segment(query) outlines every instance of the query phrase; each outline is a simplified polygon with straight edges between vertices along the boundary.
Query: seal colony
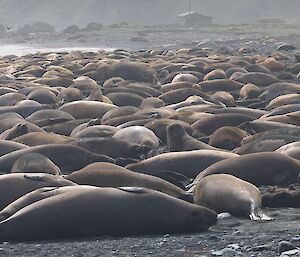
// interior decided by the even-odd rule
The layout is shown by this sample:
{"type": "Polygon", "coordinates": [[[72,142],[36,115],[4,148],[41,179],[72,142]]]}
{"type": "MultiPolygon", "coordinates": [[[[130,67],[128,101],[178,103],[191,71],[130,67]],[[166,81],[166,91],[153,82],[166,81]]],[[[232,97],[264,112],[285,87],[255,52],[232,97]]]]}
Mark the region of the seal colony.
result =
{"type": "Polygon", "coordinates": [[[131,51],[119,49],[113,51],[85,52],[80,51],[30,54],[19,57],[11,55],[0,58],[0,241],[28,241],[66,239],[87,237],[144,235],[172,233],[195,233],[207,230],[217,222],[217,214],[227,212],[234,216],[256,220],[266,219],[264,206],[288,207],[298,205],[296,188],[300,171],[299,125],[300,89],[299,78],[300,64],[293,51],[282,48],[274,49],[271,55],[252,54],[244,49],[236,51],[223,48],[216,50],[200,45],[195,47],[169,50],[153,50],[131,51]],[[272,186],[267,192],[261,188],[272,186]]]}

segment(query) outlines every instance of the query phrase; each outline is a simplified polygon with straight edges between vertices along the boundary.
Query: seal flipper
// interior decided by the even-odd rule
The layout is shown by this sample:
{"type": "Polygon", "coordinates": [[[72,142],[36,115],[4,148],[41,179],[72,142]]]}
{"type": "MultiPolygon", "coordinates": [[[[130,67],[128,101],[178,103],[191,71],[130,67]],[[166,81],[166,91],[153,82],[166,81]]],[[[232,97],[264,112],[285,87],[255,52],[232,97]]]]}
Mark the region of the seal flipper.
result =
{"type": "Polygon", "coordinates": [[[184,190],[186,190],[184,183],[184,182],[189,180],[190,179],[181,174],[175,172],[167,171],[160,171],[160,173],[155,175],[156,176],[169,182],[184,190]]]}
{"type": "Polygon", "coordinates": [[[24,178],[27,179],[35,181],[44,181],[45,179],[45,178],[44,174],[40,174],[36,173],[38,174],[24,174],[24,178]]]}
{"type": "Polygon", "coordinates": [[[177,180],[182,182],[186,181],[190,181],[188,180],[190,179],[182,174],[175,172],[171,171],[167,171],[164,170],[160,171],[160,173],[173,178],[177,180]]]}
{"type": "Polygon", "coordinates": [[[145,188],[139,187],[118,187],[116,188],[125,192],[138,194],[142,194],[146,193],[146,192],[145,188]]]}
{"type": "Polygon", "coordinates": [[[270,221],[275,219],[271,217],[270,217],[262,212],[261,209],[256,206],[255,207],[252,203],[251,209],[251,213],[249,215],[250,220],[255,221],[270,221]]]}

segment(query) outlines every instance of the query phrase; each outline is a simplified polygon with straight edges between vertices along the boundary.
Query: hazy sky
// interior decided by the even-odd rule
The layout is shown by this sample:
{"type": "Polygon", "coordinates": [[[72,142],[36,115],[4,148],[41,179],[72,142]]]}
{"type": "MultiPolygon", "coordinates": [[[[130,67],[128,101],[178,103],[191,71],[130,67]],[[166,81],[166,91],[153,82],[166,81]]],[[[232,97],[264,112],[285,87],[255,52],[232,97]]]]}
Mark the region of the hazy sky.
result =
{"type": "MultiPolygon", "coordinates": [[[[0,23],[8,25],[16,25],[21,26],[27,23],[32,23],[38,21],[45,21],[56,26],[58,30],[72,24],[77,24],[83,26],[92,21],[108,24],[125,21],[133,25],[168,23],[176,22],[176,18],[177,14],[188,10],[188,4],[189,0],[83,0],[0,0],[0,23]]],[[[300,0],[192,0],[192,9],[199,12],[213,17],[215,23],[242,23],[253,22],[259,18],[264,17],[281,17],[292,20],[299,19],[300,0]]]]}

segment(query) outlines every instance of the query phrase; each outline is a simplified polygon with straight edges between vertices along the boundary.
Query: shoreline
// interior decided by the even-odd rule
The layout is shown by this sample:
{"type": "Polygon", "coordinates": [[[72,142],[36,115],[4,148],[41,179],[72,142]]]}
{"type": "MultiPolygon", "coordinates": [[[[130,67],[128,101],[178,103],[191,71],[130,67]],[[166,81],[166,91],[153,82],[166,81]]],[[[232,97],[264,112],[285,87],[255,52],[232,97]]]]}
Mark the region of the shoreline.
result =
{"type": "Polygon", "coordinates": [[[28,54],[42,53],[59,52],[83,51],[88,52],[96,52],[100,50],[111,51],[115,50],[113,49],[115,48],[97,47],[90,47],[86,46],[82,47],[78,46],[69,47],[57,46],[50,47],[45,45],[31,45],[33,46],[14,44],[0,44],[0,57],[3,57],[9,55],[15,55],[19,57],[28,54]]]}

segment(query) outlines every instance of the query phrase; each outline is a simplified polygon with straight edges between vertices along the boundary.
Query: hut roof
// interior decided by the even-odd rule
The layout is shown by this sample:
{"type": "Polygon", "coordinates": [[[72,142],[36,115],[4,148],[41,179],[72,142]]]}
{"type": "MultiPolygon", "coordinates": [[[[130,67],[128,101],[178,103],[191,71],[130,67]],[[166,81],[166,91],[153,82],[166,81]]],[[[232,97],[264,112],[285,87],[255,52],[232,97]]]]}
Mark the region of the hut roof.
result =
{"type": "Polygon", "coordinates": [[[179,13],[178,17],[187,18],[185,17],[193,16],[197,16],[203,18],[212,19],[212,17],[203,15],[199,13],[195,12],[185,12],[180,14],[179,13]]]}

